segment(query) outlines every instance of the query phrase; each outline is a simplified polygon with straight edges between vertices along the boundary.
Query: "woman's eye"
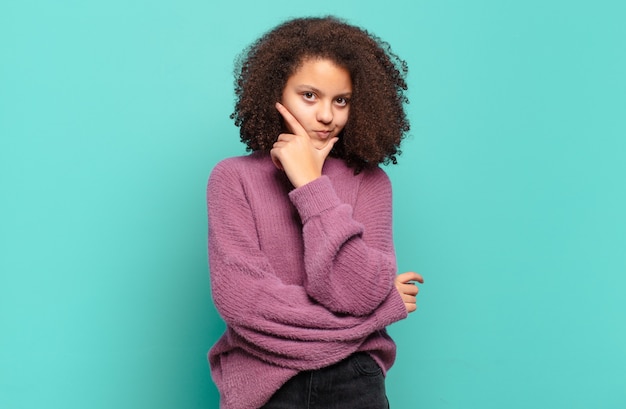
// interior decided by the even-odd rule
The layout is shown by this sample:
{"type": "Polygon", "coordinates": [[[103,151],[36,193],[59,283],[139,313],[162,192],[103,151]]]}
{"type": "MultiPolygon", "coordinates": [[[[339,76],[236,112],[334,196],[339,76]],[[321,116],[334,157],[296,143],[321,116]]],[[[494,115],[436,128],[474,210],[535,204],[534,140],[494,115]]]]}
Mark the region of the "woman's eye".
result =
{"type": "Polygon", "coordinates": [[[307,92],[303,93],[304,100],[312,100],[316,97],[315,96],[312,92],[307,92]]]}
{"type": "Polygon", "coordinates": [[[335,100],[337,104],[337,105],[342,106],[346,106],[348,103],[348,99],[343,97],[340,97],[335,100]]]}

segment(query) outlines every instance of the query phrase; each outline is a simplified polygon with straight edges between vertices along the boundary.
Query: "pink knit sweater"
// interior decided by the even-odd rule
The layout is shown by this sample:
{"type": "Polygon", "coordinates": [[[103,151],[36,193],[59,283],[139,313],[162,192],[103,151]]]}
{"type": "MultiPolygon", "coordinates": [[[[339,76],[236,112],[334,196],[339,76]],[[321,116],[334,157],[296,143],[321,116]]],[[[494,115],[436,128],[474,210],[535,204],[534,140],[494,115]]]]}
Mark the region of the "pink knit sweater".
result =
{"type": "Polygon", "coordinates": [[[227,325],[226,331],[208,353],[212,376],[221,394],[221,409],[250,409],[260,407],[289,379],[301,371],[321,368],[339,361],[357,351],[367,351],[386,372],[395,359],[395,345],[385,331],[386,326],[407,316],[404,305],[392,282],[397,271],[392,238],[391,186],[388,177],[379,167],[356,175],[339,159],[327,158],[322,177],[295,190],[284,173],[276,169],[268,154],[254,153],[248,156],[226,159],[218,164],[210,175],[207,192],[209,219],[209,255],[212,292],[215,305],[227,325]]]}

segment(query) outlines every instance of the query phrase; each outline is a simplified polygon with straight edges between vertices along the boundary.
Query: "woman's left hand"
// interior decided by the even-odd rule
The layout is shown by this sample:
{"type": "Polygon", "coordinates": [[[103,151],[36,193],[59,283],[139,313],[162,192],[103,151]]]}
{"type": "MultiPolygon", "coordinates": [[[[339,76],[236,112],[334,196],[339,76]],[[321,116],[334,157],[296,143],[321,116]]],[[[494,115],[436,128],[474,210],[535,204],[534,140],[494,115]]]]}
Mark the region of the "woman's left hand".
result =
{"type": "Polygon", "coordinates": [[[419,291],[419,289],[417,285],[412,282],[424,283],[423,277],[419,274],[414,272],[406,272],[396,276],[394,282],[396,289],[399,293],[405,305],[407,312],[410,313],[417,309],[416,301],[416,297],[419,291]]]}

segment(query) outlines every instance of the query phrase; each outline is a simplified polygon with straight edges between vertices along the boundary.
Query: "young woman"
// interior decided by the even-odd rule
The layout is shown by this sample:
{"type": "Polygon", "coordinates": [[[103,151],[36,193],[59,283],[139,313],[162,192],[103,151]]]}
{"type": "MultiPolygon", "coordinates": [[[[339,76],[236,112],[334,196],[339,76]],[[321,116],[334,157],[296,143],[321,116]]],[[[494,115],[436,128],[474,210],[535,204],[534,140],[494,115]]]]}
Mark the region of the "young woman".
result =
{"type": "Polygon", "coordinates": [[[251,155],[223,160],[212,170],[207,189],[209,220],[209,258],[213,300],[228,328],[208,354],[213,378],[220,392],[222,408],[388,408],[383,377],[395,360],[395,345],[384,328],[415,310],[418,289],[413,281],[424,282],[418,273],[409,272],[397,275],[392,235],[391,183],[378,164],[396,162],[400,142],[410,127],[404,110],[406,64],[392,53],[388,45],[362,29],[332,17],[289,20],[264,35],[242,54],[237,71],[236,88],[237,102],[232,116],[251,155]]]}

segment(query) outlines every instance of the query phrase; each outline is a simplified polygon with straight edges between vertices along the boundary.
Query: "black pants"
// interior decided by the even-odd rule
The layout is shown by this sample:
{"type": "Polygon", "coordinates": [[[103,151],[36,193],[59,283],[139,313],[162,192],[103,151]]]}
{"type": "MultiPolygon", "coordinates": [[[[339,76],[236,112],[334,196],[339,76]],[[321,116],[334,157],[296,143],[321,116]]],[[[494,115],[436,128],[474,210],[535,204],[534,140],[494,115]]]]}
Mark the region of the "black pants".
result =
{"type": "Polygon", "coordinates": [[[336,364],[318,370],[301,372],[281,387],[261,409],[385,409],[389,408],[382,371],[376,362],[366,353],[357,353],[336,364]]]}

